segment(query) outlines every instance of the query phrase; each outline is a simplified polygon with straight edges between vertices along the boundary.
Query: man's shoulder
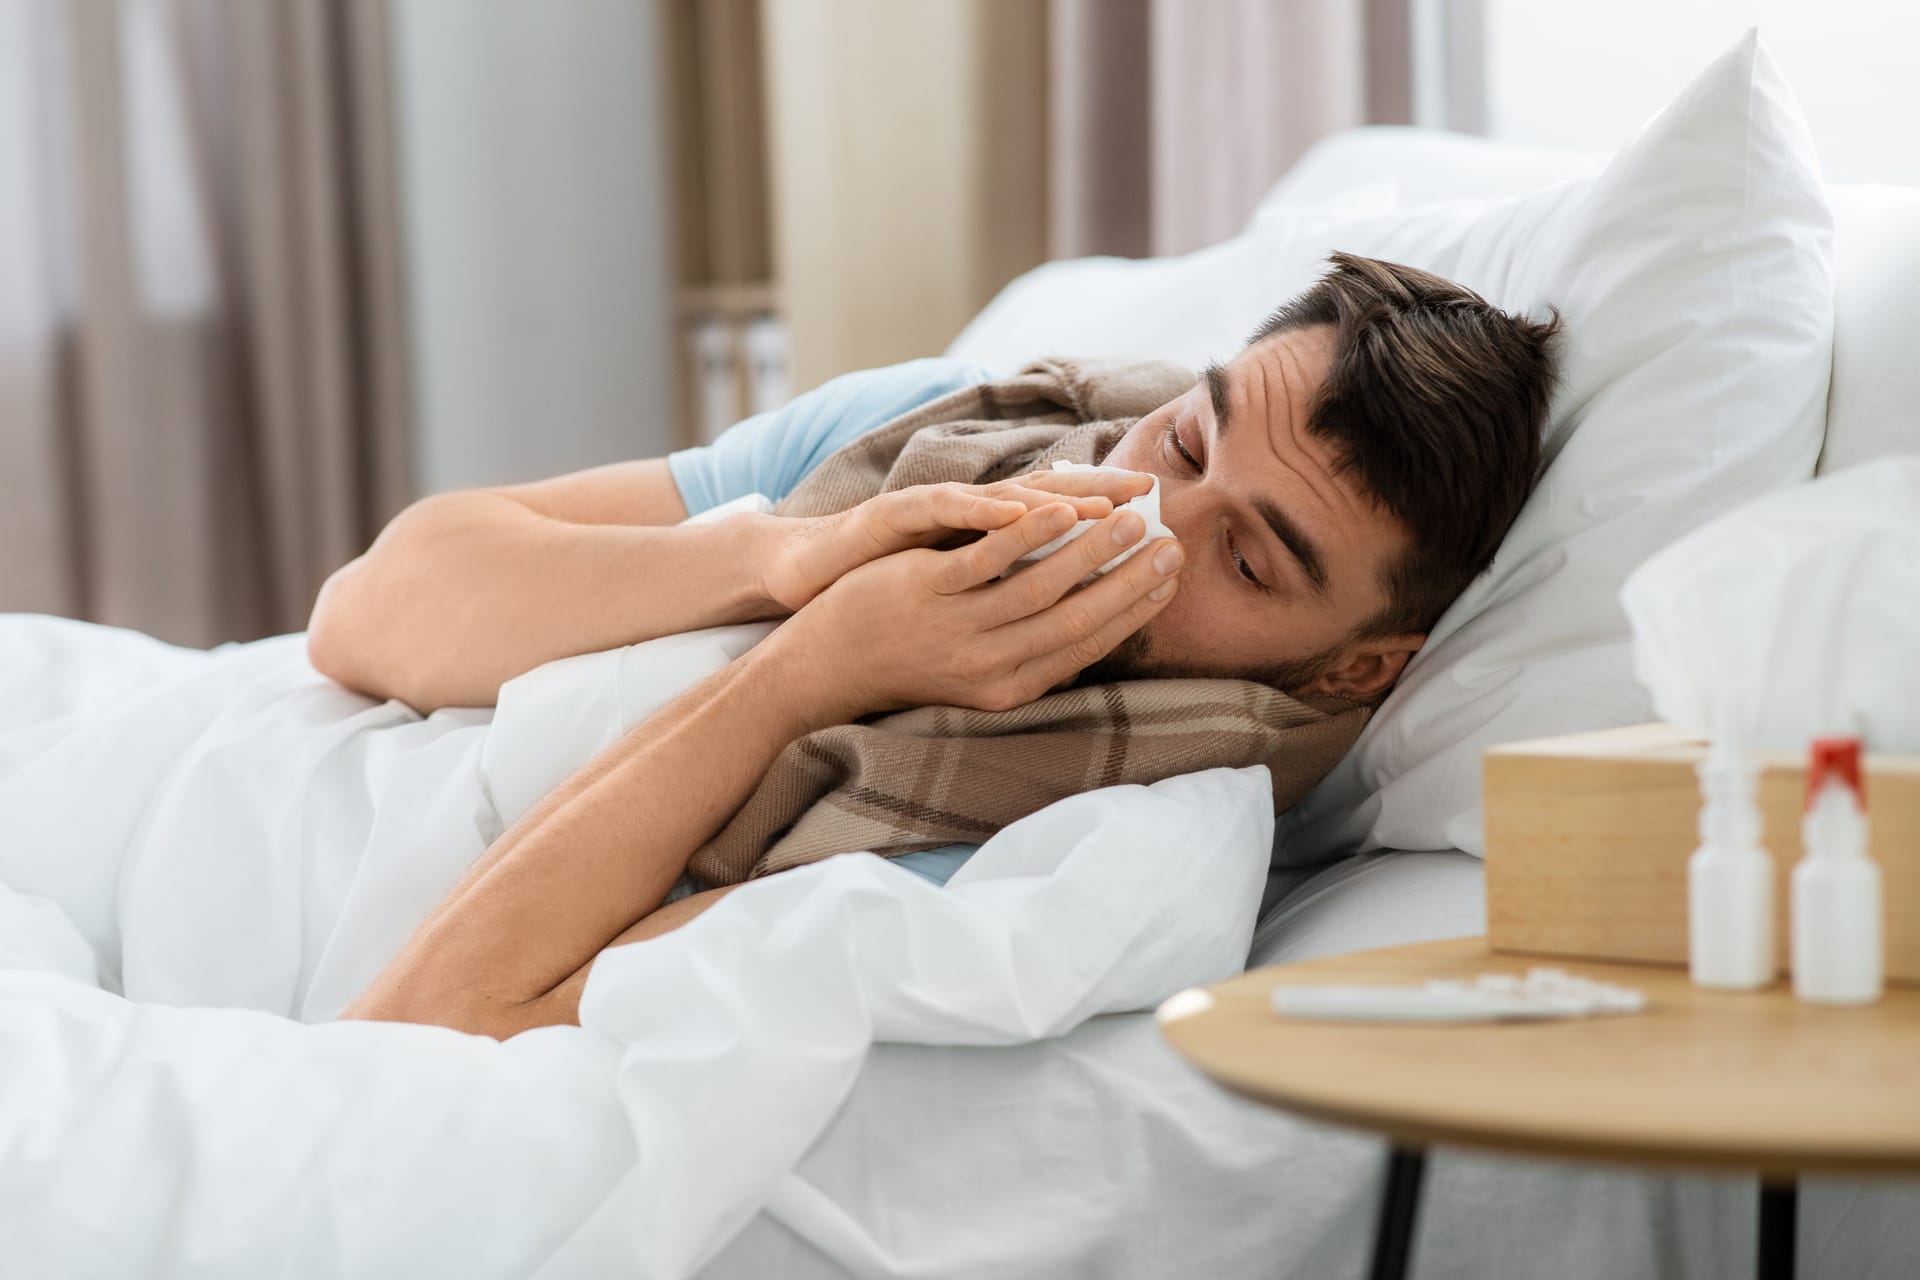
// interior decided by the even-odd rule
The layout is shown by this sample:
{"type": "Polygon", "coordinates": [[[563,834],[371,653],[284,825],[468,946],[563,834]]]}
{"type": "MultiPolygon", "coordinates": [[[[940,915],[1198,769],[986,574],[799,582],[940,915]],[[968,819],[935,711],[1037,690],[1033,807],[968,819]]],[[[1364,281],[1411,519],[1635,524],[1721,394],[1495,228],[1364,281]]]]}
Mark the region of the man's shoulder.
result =
{"type": "Polygon", "coordinates": [[[858,371],[837,377],[793,403],[788,429],[792,441],[802,455],[801,475],[811,470],[835,450],[946,397],[992,379],[993,371],[975,363],[944,358],[925,358],[858,371]]]}

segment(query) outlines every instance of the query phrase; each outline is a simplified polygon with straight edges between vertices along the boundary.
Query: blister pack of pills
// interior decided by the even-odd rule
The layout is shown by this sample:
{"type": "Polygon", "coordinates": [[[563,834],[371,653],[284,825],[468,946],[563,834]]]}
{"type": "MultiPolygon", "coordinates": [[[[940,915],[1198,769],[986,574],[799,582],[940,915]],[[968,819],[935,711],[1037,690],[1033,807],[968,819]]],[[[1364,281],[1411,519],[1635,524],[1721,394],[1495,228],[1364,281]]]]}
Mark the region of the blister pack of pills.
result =
{"type": "Polygon", "coordinates": [[[1533,968],[1523,977],[1510,974],[1482,974],[1473,981],[1435,979],[1418,986],[1280,986],[1270,994],[1274,1011],[1284,1017],[1320,1021],[1451,1022],[1502,1021],[1582,1017],[1637,1012],[1648,1006],[1644,992],[1576,976],[1558,968],[1533,968]]]}

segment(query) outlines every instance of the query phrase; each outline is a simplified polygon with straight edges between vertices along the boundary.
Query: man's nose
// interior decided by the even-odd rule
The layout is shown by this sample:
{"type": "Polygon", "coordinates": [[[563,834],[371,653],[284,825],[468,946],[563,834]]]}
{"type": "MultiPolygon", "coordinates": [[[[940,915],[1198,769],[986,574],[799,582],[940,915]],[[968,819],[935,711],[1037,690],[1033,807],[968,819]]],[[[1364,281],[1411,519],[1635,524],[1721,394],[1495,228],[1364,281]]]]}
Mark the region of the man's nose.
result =
{"type": "Polygon", "coordinates": [[[1201,540],[1217,507],[1217,500],[1203,480],[1193,480],[1180,477],[1163,477],[1161,487],[1161,521],[1184,543],[1201,540]]]}

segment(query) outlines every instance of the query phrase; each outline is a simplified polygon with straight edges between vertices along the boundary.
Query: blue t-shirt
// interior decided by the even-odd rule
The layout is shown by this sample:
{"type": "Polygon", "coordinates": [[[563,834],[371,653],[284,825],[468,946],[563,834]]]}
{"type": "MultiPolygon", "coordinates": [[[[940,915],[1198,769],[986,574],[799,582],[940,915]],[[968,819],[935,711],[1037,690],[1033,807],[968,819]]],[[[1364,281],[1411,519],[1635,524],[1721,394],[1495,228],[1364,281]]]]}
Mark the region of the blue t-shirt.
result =
{"type": "MultiPolygon", "coordinates": [[[[754,491],[778,502],[832,453],[861,436],[937,398],[989,379],[992,373],[983,366],[949,359],[925,359],[846,375],[833,380],[774,411],[750,418],[725,431],[712,445],[670,453],[668,464],[690,517],[754,491]]],[[[955,845],[894,858],[893,862],[942,886],[978,846],[955,845]]]]}
{"type": "Polygon", "coordinates": [[[785,497],[828,456],[860,436],[942,396],[989,379],[992,373],[982,366],[955,360],[929,358],[845,375],[799,397],[782,408],[744,420],[723,433],[713,444],[670,453],[668,463],[690,517],[749,493],[759,492],[776,501],[785,497]]]}

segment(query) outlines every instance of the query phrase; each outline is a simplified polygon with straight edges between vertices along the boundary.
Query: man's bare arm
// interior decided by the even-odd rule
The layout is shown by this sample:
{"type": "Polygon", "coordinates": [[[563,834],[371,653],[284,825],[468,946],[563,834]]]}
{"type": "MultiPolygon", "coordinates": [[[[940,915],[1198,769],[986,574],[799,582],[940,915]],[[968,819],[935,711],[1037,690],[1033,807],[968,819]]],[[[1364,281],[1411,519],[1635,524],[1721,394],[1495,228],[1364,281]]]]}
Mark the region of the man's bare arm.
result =
{"type": "Polygon", "coordinates": [[[657,909],[693,854],[732,815],[787,743],[843,716],[816,681],[808,680],[772,651],[755,649],[674,701],[544,798],[486,853],[365,994],[346,1011],[343,1017],[436,1023],[502,1038],[534,1026],[573,1021],[587,966],[599,952],[657,909]]]}
{"type": "Polygon", "coordinates": [[[981,486],[935,485],[894,491],[839,514],[806,521],[745,514],[713,525],[675,526],[686,510],[664,459],[613,465],[529,485],[442,494],[415,503],[392,522],[365,554],[338,571],[324,584],[309,624],[309,657],[320,672],[372,696],[400,699],[425,712],[449,705],[492,706],[503,683],[548,661],[708,626],[786,616],[852,566],[956,530],[997,528],[1038,506],[1067,499],[1086,517],[1102,516],[1135,482],[1117,473],[1052,473],[981,486]]]}
{"type": "Polygon", "coordinates": [[[760,579],[775,532],[773,517],[746,517],[705,526],[673,527],[686,511],[663,459],[598,469],[533,485],[440,494],[413,504],[389,525],[366,553],[331,576],[318,598],[309,627],[309,654],[317,669],[347,685],[378,697],[400,698],[424,712],[448,705],[493,705],[501,683],[548,661],[691,629],[782,614],[760,579]]]}
{"type": "Polygon", "coordinates": [[[1076,584],[1145,533],[1137,514],[1118,512],[1048,560],[1004,582],[998,573],[1072,524],[1075,508],[1056,502],[953,552],[913,550],[874,560],[846,575],[755,649],[673,702],[541,801],[487,853],[346,1016],[437,1023],[496,1036],[576,1019],[579,996],[592,961],[606,946],[671,926],[650,919],[692,855],[739,807],[784,745],[812,729],[899,706],[939,703],[1003,709],[1030,701],[1104,655],[1151,617],[1173,594],[1179,551],[1170,539],[1079,591],[1076,584]]]}

